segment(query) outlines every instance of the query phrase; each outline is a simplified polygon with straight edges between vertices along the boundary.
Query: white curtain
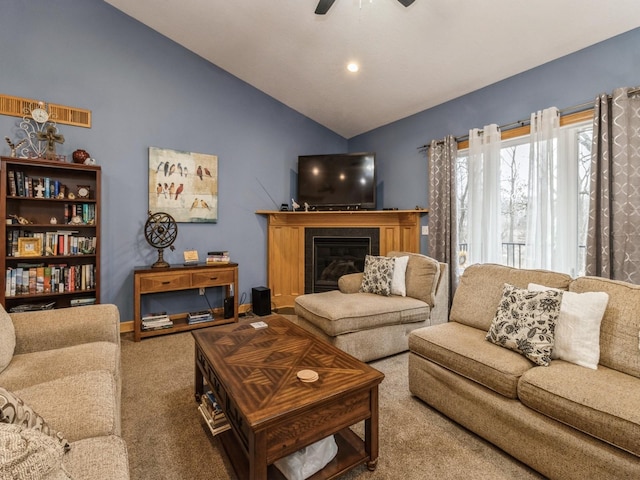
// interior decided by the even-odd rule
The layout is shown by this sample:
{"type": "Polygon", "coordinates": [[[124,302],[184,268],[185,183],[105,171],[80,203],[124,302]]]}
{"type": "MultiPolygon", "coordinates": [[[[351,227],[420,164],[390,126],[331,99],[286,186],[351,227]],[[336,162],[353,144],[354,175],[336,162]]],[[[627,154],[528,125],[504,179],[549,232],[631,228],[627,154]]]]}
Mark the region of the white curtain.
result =
{"type": "Polygon", "coordinates": [[[547,269],[575,275],[574,266],[577,253],[573,246],[577,245],[576,226],[570,219],[575,217],[577,183],[570,180],[574,162],[569,162],[566,154],[561,159],[559,153],[560,113],[556,107],[552,107],[531,114],[531,135],[529,172],[525,258],[525,267],[547,269]]]}
{"type": "Polygon", "coordinates": [[[486,125],[483,130],[473,129],[469,133],[469,155],[468,159],[469,193],[468,212],[468,263],[502,263],[502,229],[500,191],[500,158],[501,136],[499,128],[496,124],[486,125]]]}

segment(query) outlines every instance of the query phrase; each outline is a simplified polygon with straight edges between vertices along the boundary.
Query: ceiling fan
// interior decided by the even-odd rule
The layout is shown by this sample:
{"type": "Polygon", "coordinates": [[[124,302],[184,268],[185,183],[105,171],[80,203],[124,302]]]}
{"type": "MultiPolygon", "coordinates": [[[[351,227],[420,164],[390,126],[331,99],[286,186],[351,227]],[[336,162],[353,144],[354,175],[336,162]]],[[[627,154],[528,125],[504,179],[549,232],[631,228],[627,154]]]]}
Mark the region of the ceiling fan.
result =
{"type": "MultiPolygon", "coordinates": [[[[315,11],[315,14],[322,15],[326,14],[335,1],[336,0],[320,0],[315,11]]],[[[405,7],[409,6],[416,0],[397,0],[405,7]]]]}

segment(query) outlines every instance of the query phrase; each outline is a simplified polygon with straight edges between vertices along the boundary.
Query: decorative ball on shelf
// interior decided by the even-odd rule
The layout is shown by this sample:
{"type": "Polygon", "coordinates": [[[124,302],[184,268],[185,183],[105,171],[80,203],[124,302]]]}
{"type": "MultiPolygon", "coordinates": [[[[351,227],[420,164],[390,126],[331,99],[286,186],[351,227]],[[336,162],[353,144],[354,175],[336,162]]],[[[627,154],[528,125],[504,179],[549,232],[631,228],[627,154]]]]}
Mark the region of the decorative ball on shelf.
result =
{"type": "Polygon", "coordinates": [[[76,149],[72,154],[72,156],[74,163],[83,164],[84,164],[87,159],[90,158],[90,154],[84,150],[82,149],[76,149]]]}
{"type": "Polygon", "coordinates": [[[173,245],[177,237],[178,228],[175,219],[169,214],[162,212],[158,212],[154,214],[150,211],[148,213],[149,216],[145,224],[144,229],[145,238],[150,245],[158,250],[158,260],[150,267],[155,268],[169,267],[171,265],[163,259],[163,250],[169,247],[172,251],[176,248],[173,245]]]}

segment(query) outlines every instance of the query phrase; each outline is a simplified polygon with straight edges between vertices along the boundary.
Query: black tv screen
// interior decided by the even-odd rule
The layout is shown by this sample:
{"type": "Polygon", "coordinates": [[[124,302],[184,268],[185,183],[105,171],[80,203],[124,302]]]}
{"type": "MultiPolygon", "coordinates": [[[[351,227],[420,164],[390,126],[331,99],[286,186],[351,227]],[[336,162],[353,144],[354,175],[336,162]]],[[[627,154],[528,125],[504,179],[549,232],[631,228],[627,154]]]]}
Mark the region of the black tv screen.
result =
{"type": "Polygon", "coordinates": [[[318,210],[339,210],[354,209],[371,210],[376,208],[376,180],[375,153],[367,153],[316,155],[298,156],[298,203],[302,206],[306,202],[309,206],[318,210]]]}

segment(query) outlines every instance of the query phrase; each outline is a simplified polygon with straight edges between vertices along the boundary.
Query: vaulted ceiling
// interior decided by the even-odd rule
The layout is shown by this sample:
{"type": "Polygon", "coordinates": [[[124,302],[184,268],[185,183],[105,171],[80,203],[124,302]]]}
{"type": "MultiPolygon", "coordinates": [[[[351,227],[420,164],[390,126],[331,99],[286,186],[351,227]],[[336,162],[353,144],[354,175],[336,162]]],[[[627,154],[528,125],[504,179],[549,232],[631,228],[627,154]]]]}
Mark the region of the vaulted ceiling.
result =
{"type": "Polygon", "coordinates": [[[495,0],[481,1],[459,0],[417,0],[407,9],[395,0],[336,0],[326,15],[313,14],[319,0],[104,0],[113,6],[288,106],[347,138],[357,135],[429,108],[640,26],[640,8],[637,0],[495,0]],[[346,69],[348,62],[358,62],[360,70],[353,74],[346,69]]]}

